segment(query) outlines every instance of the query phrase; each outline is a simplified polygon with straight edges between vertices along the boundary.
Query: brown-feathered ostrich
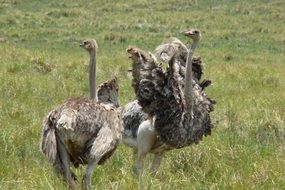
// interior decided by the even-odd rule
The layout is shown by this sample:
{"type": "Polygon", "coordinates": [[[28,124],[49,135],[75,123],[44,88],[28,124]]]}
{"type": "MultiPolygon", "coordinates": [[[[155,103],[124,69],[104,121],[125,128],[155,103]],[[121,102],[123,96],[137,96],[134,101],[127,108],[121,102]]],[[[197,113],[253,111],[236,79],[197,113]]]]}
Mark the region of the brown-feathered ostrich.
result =
{"type": "Polygon", "coordinates": [[[90,98],[79,97],[68,100],[66,102],[50,112],[43,123],[43,127],[41,143],[41,150],[46,157],[53,163],[57,171],[63,175],[71,188],[75,190],[75,176],[70,169],[70,161],[76,168],[81,164],[87,164],[86,171],[82,183],[84,188],[90,188],[92,174],[96,166],[104,163],[104,161],[112,155],[116,148],[119,142],[123,128],[118,108],[118,87],[117,80],[113,79],[100,85],[96,94],[96,58],[97,44],[95,40],[85,40],[80,46],[84,48],[88,51],[90,56],[89,71],[90,98]]]}
{"type": "Polygon", "coordinates": [[[208,136],[211,132],[212,125],[209,114],[213,109],[214,101],[207,97],[203,89],[210,84],[209,80],[198,83],[201,77],[202,71],[201,63],[200,59],[192,59],[194,51],[202,35],[199,30],[193,29],[184,34],[193,40],[191,47],[185,51],[177,49],[170,60],[168,69],[165,71],[155,63],[154,59],[143,51],[137,48],[130,48],[127,50],[133,62],[133,85],[138,100],[130,103],[126,105],[122,113],[124,125],[124,130],[123,139],[125,144],[137,148],[138,152],[137,167],[138,176],[142,173],[143,164],[143,160],[147,153],[154,153],[154,159],[151,168],[152,172],[156,172],[161,162],[164,152],[176,148],[180,148],[191,145],[193,143],[197,143],[202,139],[203,135],[208,136]]]}

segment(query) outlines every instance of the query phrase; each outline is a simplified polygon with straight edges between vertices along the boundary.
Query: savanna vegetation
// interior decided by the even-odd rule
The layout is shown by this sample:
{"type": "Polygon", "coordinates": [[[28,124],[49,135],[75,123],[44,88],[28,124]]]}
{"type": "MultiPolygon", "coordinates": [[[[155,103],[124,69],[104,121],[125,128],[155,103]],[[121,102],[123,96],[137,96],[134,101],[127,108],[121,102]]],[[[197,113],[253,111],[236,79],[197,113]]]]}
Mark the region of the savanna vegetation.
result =
{"type": "MultiPolygon", "coordinates": [[[[170,189],[285,189],[285,32],[284,28],[285,14],[285,2],[281,0],[228,0],[213,1],[207,0],[158,0],[154,1],[140,0],[127,1],[65,0],[0,0],[0,189],[66,189],[66,185],[39,151],[39,144],[43,119],[49,111],[69,98],[77,96],[88,96],[87,68],[89,55],[79,47],[79,42],[86,38],[95,38],[99,43],[98,60],[98,81],[102,82],[113,76],[118,76],[120,84],[120,102],[122,106],[135,98],[131,84],[131,77],[128,72],[131,66],[125,51],[129,44],[151,51],[165,39],[174,35],[184,41],[188,40],[180,33],[186,29],[199,28],[203,33],[203,38],[195,55],[203,58],[205,71],[203,76],[213,81],[213,86],[207,89],[207,93],[217,101],[216,110],[211,114],[216,127],[211,136],[204,139],[197,145],[167,153],[160,169],[160,176],[152,177],[146,168],[140,183],[136,178],[133,171],[134,158],[131,148],[121,145],[110,160],[103,166],[99,166],[94,173],[93,182],[95,189],[117,189],[121,190],[144,189],[170,189]]],[[[83,167],[73,170],[82,177],[83,167]]]]}

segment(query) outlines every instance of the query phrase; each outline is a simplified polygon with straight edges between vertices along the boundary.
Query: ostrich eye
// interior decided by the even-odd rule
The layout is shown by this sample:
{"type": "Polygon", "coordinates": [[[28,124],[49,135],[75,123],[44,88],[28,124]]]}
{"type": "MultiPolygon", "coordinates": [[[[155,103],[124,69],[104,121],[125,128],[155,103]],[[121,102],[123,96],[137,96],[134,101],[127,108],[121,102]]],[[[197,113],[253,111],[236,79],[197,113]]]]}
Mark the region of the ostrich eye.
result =
{"type": "Polygon", "coordinates": [[[83,44],[86,45],[87,45],[87,41],[84,41],[83,44]]]}
{"type": "Polygon", "coordinates": [[[196,34],[198,34],[198,31],[196,30],[193,32],[196,34]]]}

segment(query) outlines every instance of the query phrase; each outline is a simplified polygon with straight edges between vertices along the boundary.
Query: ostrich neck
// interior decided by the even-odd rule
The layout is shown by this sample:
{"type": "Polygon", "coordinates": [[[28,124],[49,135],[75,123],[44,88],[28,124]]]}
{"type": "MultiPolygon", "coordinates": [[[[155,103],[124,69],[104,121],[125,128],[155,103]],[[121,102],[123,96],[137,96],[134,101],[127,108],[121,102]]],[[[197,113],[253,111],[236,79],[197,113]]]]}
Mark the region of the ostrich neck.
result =
{"type": "Polygon", "coordinates": [[[192,59],[193,55],[198,43],[198,41],[194,41],[187,53],[186,68],[185,84],[184,91],[186,108],[186,112],[191,113],[192,115],[193,111],[193,84],[192,67],[192,59]]]}
{"type": "Polygon", "coordinates": [[[97,52],[93,51],[91,52],[90,53],[89,71],[89,83],[90,97],[91,99],[96,101],[97,102],[98,100],[96,90],[96,53],[97,52]]]}

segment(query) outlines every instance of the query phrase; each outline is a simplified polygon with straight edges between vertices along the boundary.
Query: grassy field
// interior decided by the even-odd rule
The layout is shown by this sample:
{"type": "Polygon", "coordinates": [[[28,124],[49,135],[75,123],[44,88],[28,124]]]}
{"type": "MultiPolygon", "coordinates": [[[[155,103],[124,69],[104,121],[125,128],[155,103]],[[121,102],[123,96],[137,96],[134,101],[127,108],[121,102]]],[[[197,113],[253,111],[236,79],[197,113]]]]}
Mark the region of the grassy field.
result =
{"type": "MultiPolygon", "coordinates": [[[[221,189],[285,189],[285,11],[285,4],[283,0],[217,1],[203,0],[157,0],[153,2],[145,0],[120,0],[116,1],[74,0],[39,0],[35,1],[23,0],[0,0],[0,184],[0,189],[66,189],[65,183],[57,176],[52,167],[39,151],[39,143],[43,119],[49,111],[69,98],[83,95],[88,96],[87,72],[88,56],[86,52],[79,48],[79,42],[86,38],[96,38],[99,44],[98,61],[98,77],[99,83],[115,75],[120,79],[120,104],[124,105],[135,98],[131,84],[131,78],[127,71],[131,66],[125,51],[129,44],[151,51],[166,38],[174,36],[186,41],[181,32],[189,28],[199,28],[204,35],[196,54],[201,56],[206,64],[204,77],[212,80],[214,84],[206,92],[218,102],[212,116],[216,127],[211,136],[204,139],[200,144],[167,153],[160,169],[160,177],[152,177],[146,168],[141,181],[138,182],[133,172],[132,149],[121,145],[112,158],[103,166],[97,167],[93,179],[94,188],[102,190],[117,189],[121,190],[144,189],[156,190],[221,189]]],[[[80,177],[84,171],[82,167],[74,170],[80,177]]],[[[151,162],[148,157],[146,166],[151,162]]]]}

